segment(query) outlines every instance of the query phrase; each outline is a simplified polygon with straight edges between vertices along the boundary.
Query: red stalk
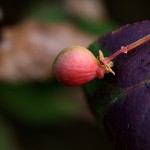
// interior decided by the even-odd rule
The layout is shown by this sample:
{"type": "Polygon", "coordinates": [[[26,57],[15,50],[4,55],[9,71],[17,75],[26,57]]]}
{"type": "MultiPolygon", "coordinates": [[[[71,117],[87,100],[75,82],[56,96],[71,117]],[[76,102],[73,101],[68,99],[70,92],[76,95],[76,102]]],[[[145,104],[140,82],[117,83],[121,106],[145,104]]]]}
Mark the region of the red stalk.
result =
{"type": "MultiPolygon", "coordinates": [[[[150,40],[150,34],[138,40],[133,43],[130,44],[126,46],[123,46],[117,51],[110,56],[106,58],[102,59],[102,57],[99,57],[100,62],[104,65],[106,70],[109,72],[113,73],[115,75],[114,71],[112,70],[110,65],[109,64],[112,60],[122,53],[126,53],[141,45],[150,40]]],[[[101,54],[101,51],[100,52],[101,54]]]]}
{"type": "Polygon", "coordinates": [[[114,53],[110,56],[103,60],[107,63],[108,63],[114,59],[115,58],[122,53],[126,53],[141,45],[150,40],[150,34],[138,40],[133,43],[130,44],[126,46],[122,46],[121,49],[120,49],[114,53]]]}

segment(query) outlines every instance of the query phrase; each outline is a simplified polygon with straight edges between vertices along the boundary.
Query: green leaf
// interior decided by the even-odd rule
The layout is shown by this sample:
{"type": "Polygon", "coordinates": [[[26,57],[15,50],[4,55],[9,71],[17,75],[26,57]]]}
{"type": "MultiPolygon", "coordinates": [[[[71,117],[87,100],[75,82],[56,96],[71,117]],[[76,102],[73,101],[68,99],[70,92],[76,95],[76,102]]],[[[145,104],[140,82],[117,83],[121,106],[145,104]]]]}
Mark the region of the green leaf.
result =
{"type": "Polygon", "coordinates": [[[12,134],[10,128],[9,128],[7,123],[0,117],[0,150],[15,150],[16,149],[15,146],[14,142],[12,138],[12,134]]]}
{"type": "Polygon", "coordinates": [[[22,121],[36,123],[49,123],[47,122],[53,123],[58,122],[71,117],[80,112],[79,109],[78,104],[76,100],[78,96],[74,96],[74,89],[61,85],[55,81],[51,82],[37,83],[11,84],[1,83],[0,86],[0,103],[4,108],[7,111],[12,115],[22,121]]]}

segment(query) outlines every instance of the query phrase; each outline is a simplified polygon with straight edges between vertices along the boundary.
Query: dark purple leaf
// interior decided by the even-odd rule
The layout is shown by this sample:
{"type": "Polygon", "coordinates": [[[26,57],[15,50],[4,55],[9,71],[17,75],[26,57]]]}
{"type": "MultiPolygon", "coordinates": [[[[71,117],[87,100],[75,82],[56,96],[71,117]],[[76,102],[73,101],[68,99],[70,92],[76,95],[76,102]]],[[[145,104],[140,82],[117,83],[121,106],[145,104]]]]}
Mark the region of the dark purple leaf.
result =
{"type": "MultiPolygon", "coordinates": [[[[103,117],[103,108],[107,106],[107,109],[104,121],[105,127],[108,134],[114,145],[117,150],[150,150],[150,79],[150,42],[146,42],[128,53],[119,55],[114,61],[114,65],[113,69],[117,75],[114,76],[110,74],[106,75],[104,79],[100,81],[96,80],[86,85],[85,86],[85,90],[90,103],[99,118],[103,117]]],[[[118,50],[122,46],[132,43],[141,38],[149,34],[150,34],[150,21],[143,21],[143,22],[127,25],[119,29],[100,38],[98,42],[100,48],[103,52],[111,54],[118,50]]]]}

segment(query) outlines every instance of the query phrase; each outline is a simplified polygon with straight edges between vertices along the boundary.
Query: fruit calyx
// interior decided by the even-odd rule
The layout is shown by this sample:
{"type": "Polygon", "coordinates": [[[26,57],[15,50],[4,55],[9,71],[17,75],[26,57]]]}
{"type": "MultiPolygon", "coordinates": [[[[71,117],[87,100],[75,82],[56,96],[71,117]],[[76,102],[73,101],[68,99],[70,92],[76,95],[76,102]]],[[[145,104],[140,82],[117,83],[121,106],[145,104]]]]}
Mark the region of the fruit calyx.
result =
{"type": "Polygon", "coordinates": [[[108,57],[104,57],[104,56],[101,50],[99,50],[99,54],[98,59],[100,63],[100,65],[104,70],[105,73],[110,73],[111,72],[114,76],[115,74],[115,72],[110,68],[113,67],[113,62],[111,61],[107,63],[106,61],[105,63],[105,59],[108,57]]]}

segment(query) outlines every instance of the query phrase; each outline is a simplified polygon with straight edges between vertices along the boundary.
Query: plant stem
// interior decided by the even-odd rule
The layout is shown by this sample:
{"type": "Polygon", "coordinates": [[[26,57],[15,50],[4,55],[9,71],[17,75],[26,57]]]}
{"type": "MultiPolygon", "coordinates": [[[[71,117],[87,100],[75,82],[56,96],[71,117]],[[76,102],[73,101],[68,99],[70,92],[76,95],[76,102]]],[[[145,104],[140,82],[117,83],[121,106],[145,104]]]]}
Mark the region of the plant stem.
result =
{"type": "Polygon", "coordinates": [[[115,73],[111,68],[112,66],[110,64],[111,61],[115,58],[122,53],[126,53],[141,45],[146,42],[150,40],[150,34],[148,34],[148,35],[138,40],[133,43],[130,44],[126,46],[123,46],[117,51],[110,56],[105,58],[104,57],[101,51],[99,49],[99,60],[100,62],[103,66],[105,70],[105,73],[109,73],[110,72],[115,75],[115,73]]]}
{"type": "Polygon", "coordinates": [[[126,53],[141,45],[142,44],[143,44],[148,41],[150,40],[150,34],[136,41],[135,42],[128,45],[127,46],[123,46],[117,51],[110,56],[104,59],[103,62],[105,62],[105,64],[107,64],[115,58],[122,53],[126,53]]]}

